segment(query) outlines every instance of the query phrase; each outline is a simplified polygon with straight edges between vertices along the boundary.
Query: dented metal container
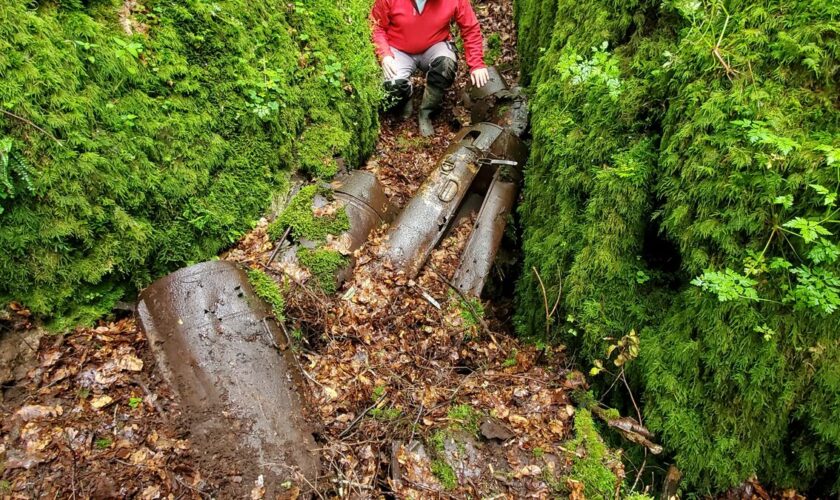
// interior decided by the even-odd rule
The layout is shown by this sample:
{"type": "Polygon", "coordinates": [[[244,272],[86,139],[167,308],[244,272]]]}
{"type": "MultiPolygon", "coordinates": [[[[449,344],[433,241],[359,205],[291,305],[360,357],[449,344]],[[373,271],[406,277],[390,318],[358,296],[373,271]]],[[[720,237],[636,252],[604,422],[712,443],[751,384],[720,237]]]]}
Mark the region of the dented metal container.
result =
{"type": "Polygon", "coordinates": [[[148,339],[159,370],[179,397],[182,417],[190,432],[190,440],[199,460],[206,463],[249,460],[252,466],[240,471],[246,484],[252,485],[262,474],[269,496],[280,492],[280,483],[290,480],[300,482],[298,474],[314,484],[319,472],[319,463],[311,423],[307,419],[300,391],[304,389],[296,363],[284,337],[268,307],[254,292],[243,269],[230,262],[212,261],[179,270],[155,282],[141,293],[137,310],[140,326],[148,339]]]}
{"type": "Polygon", "coordinates": [[[495,159],[517,164],[526,161],[527,150],[520,140],[498,125],[487,123],[479,123],[460,131],[435,170],[430,175],[391,226],[384,256],[396,268],[402,268],[407,275],[415,276],[425,263],[431,252],[445,233],[480,168],[493,168],[495,159]]]}
{"type": "Polygon", "coordinates": [[[520,177],[518,168],[500,168],[495,174],[478,214],[472,231],[465,247],[458,267],[453,278],[453,284],[463,295],[479,297],[490,274],[510,216],[518,194],[520,177]]]}
{"type": "Polygon", "coordinates": [[[490,122],[503,127],[516,137],[523,137],[528,125],[528,107],[527,98],[520,87],[510,88],[502,76],[495,67],[488,67],[489,81],[482,88],[471,87],[466,96],[465,104],[471,110],[471,123],[490,122]]]}
{"type": "Polygon", "coordinates": [[[392,216],[393,209],[381,185],[372,172],[357,170],[348,175],[340,177],[333,181],[330,186],[333,190],[335,199],[341,203],[347,212],[351,228],[347,231],[350,241],[349,251],[353,251],[359,248],[366,242],[369,235],[372,230],[388,220],[392,216]]]}

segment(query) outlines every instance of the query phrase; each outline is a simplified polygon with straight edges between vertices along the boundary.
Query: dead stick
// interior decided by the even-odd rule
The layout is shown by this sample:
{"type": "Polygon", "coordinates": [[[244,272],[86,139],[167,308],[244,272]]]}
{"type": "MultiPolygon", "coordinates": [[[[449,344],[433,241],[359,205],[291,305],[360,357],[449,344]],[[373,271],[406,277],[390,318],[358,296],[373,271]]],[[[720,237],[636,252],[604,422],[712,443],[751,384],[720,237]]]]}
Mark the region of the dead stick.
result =
{"type": "Polygon", "coordinates": [[[376,407],[384,400],[387,395],[382,395],[374,404],[368,407],[361,413],[350,423],[346,429],[339,434],[340,439],[346,436],[358,423],[368,412],[376,407]]]}
{"type": "Polygon", "coordinates": [[[25,118],[8,111],[0,109],[0,112],[8,116],[18,120],[32,127],[46,135],[58,144],[59,146],[64,147],[63,143],[50,133],[37,125],[31,121],[25,118]]]}
{"type": "Polygon", "coordinates": [[[277,246],[272,253],[268,261],[265,265],[266,268],[268,268],[276,257],[279,251],[283,246],[283,244],[288,236],[291,230],[292,226],[290,224],[285,231],[283,235],[278,241],[277,246]]]}

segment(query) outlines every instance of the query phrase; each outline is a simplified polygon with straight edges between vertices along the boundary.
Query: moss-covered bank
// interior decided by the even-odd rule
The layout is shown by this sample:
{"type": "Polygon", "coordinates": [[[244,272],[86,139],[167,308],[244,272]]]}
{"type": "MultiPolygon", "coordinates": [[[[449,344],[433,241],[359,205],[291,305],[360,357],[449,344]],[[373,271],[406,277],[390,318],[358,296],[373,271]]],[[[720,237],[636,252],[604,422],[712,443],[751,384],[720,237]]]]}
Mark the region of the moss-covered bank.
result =
{"type": "Polygon", "coordinates": [[[304,2],[223,0],[219,1],[148,2],[84,1],[0,2],[0,118],[0,292],[0,302],[17,299],[39,314],[75,320],[96,317],[121,295],[176,267],[205,259],[235,240],[257,218],[290,171],[297,169],[326,178],[335,172],[338,155],[355,165],[373,146],[377,129],[378,73],[369,40],[368,0],[308,0],[304,2]]]}
{"type": "Polygon", "coordinates": [[[519,329],[526,335],[549,335],[577,346],[587,364],[600,360],[608,370],[600,374],[607,386],[619,369],[613,361],[622,354],[633,389],[642,400],[647,424],[659,435],[684,473],[687,487],[703,491],[723,489],[756,474],[767,484],[840,491],[840,392],[840,286],[837,199],[840,170],[840,3],[829,1],[688,1],[516,0],[522,62],[533,96],[533,146],[521,211],[524,227],[525,273],[518,287],[519,329]],[[546,284],[547,303],[552,304],[562,282],[563,308],[545,328],[544,296],[536,273],[546,284]],[[640,337],[639,358],[612,346],[631,333],[640,337]]]}

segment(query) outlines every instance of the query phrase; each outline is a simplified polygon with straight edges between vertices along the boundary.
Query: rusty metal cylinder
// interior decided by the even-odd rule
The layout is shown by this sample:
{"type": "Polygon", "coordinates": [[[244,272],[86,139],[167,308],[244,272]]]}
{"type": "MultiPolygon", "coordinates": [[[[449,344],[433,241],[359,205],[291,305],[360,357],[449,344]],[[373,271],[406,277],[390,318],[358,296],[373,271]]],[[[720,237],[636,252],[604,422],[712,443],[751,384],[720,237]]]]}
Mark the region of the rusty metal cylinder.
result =
{"type": "Polygon", "coordinates": [[[179,270],[155,282],[141,293],[137,310],[140,326],[147,336],[159,371],[179,396],[181,413],[190,432],[190,439],[199,461],[206,463],[230,461],[241,464],[243,459],[250,462],[248,469],[239,471],[249,489],[261,474],[271,498],[281,492],[280,483],[287,481],[299,482],[299,474],[314,483],[319,471],[319,462],[311,426],[304,413],[301,377],[285,339],[268,307],[254,292],[243,270],[229,261],[212,261],[179,270]]]}
{"type": "Polygon", "coordinates": [[[468,240],[453,279],[453,284],[463,295],[479,297],[491,272],[497,253],[502,241],[507,223],[519,192],[517,172],[498,169],[493,179],[478,214],[471,234],[468,240]]]}
{"type": "Polygon", "coordinates": [[[353,251],[359,248],[365,243],[370,232],[388,219],[392,214],[391,204],[384,191],[382,186],[373,173],[366,171],[356,170],[348,175],[337,178],[329,185],[333,190],[334,198],[340,202],[346,211],[350,222],[350,228],[347,232],[350,242],[348,250],[353,251]]]}
{"type": "Polygon", "coordinates": [[[430,175],[393,223],[389,231],[384,257],[397,269],[403,269],[407,276],[416,276],[445,232],[468,190],[478,171],[480,160],[488,156],[502,157],[511,154],[524,161],[524,149],[519,140],[497,125],[486,123],[481,123],[461,130],[435,170],[430,175]]]}
{"type": "Polygon", "coordinates": [[[465,103],[470,110],[472,123],[489,122],[503,127],[514,136],[523,137],[527,128],[529,116],[527,99],[521,88],[517,87],[510,88],[504,78],[495,67],[488,67],[489,77],[488,83],[481,87],[471,87],[466,96],[465,103]]]}

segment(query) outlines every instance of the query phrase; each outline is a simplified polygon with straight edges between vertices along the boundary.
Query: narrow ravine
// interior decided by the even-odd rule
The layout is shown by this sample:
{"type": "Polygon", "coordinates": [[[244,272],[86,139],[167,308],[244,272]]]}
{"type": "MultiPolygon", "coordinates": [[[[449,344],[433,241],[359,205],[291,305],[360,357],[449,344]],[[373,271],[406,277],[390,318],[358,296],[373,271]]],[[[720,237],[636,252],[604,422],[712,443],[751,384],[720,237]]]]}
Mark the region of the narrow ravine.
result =
{"type": "MultiPolygon", "coordinates": [[[[354,273],[335,295],[329,296],[283,272],[278,263],[267,264],[274,249],[265,220],[222,257],[265,272],[289,290],[284,318],[309,390],[306,396],[316,424],[322,475],[317,481],[286,484],[287,496],[424,497],[542,498],[583,492],[583,484],[572,472],[593,437],[577,437],[572,449],[567,448],[577,412],[570,394],[586,385],[582,375],[568,369],[563,346],[537,347],[515,339],[507,303],[469,301],[454,292],[449,284],[474,221],[466,217],[446,236],[418,277],[409,280],[397,269],[380,269],[383,226],[358,253],[354,273]]],[[[179,407],[169,388],[159,380],[146,340],[129,313],[118,320],[56,336],[41,334],[24,308],[10,313],[0,324],[30,335],[40,345],[31,368],[3,400],[4,439],[0,453],[5,456],[8,481],[2,487],[26,496],[77,497],[199,498],[265,495],[263,485],[244,483],[242,467],[235,459],[220,461],[199,457],[180,422],[179,407]]],[[[419,136],[416,123],[384,116],[378,146],[364,168],[376,174],[394,204],[402,208],[428,174],[458,129],[469,122],[469,114],[459,103],[467,78],[462,61],[460,76],[436,125],[437,135],[427,140],[419,136]]],[[[488,58],[511,83],[518,78],[511,2],[499,0],[476,5],[488,43],[488,58]]],[[[612,472],[622,477],[622,465],[616,460],[612,472]]],[[[236,440],[235,431],[219,440],[236,440]]]]}

